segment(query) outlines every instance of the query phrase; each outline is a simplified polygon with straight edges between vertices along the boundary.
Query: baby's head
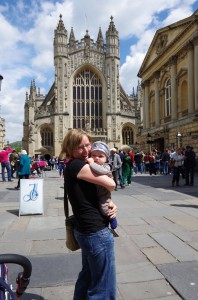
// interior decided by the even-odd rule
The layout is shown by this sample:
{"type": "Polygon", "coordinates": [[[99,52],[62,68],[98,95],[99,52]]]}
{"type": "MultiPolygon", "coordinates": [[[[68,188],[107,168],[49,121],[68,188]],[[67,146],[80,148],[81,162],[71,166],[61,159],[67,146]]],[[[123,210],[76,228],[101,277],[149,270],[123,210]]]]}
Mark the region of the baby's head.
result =
{"type": "Polygon", "coordinates": [[[99,141],[92,143],[91,152],[91,156],[94,160],[94,162],[99,164],[101,165],[107,162],[108,159],[110,154],[108,145],[106,143],[99,141]]]}

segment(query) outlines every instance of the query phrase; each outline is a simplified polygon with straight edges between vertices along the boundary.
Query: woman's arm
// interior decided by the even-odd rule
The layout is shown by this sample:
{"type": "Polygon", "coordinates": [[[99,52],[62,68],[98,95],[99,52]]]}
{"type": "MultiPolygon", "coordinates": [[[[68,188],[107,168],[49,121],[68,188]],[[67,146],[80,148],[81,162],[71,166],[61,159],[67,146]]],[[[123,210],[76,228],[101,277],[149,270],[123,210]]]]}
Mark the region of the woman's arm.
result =
{"type": "Polygon", "coordinates": [[[82,168],[79,172],[77,176],[77,178],[82,179],[89,182],[102,186],[108,190],[109,192],[113,191],[115,187],[115,183],[113,179],[110,178],[106,175],[98,175],[93,172],[88,164],[87,164],[82,167],[82,168]]]}

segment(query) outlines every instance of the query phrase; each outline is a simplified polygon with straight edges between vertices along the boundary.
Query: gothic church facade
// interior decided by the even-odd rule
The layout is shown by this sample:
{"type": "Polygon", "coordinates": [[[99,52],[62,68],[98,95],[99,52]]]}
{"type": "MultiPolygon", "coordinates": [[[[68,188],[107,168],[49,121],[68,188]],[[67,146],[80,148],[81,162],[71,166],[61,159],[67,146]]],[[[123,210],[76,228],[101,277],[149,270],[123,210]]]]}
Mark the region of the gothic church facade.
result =
{"type": "Polygon", "coordinates": [[[84,37],[79,42],[75,38],[74,31],[72,27],[69,37],[60,14],[60,19],[54,35],[54,56],[55,78],[53,85],[46,96],[40,94],[40,89],[36,87],[35,82],[31,81],[30,94],[26,93],[26,97],[24,109],[23,139],[22,144],[30,156],[39,155],[58,156],[60,152],[62,142],[67,131],[73,128],[81,128],[89,132],[94,140],[100,140],[108,143],[109,147],[117,146],[119,148],[124,144],[133,145],[136,141],[136,122],[140,108],[141,88],[139,84],[136,95],[133,93],[130,97],[126,94],[119,81],[120,55],[119,36],[112,17],[106,35],[106,44],[104,41],[101,29],[100,27],[96,43],[92,40],[87,30],[84,37]]]}

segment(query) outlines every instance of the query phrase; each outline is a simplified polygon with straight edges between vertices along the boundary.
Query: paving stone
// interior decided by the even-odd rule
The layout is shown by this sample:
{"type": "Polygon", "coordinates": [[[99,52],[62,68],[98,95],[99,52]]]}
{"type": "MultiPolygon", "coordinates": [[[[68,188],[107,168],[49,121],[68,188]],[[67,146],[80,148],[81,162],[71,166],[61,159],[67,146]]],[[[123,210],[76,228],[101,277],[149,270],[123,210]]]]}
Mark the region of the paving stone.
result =
{"type": "MultiPolygon", "coordinates": [[[[76,282],[78,274],[81,269],[81,253],[77,252],[75,253],[70,253],[49,255],[37,256],[27,256],[32,264],[32,273],[29,288],[38,288],[42,287],[42,288],[59,285],[73,284],[76,282]]],[[[15,283],[16,275],[22,268],[17,265],[13,265],[9,264],[9,274],[10,282],[15,283]]]]}
{"type": "Polygon", "coordinates": [[[48,229],[49,231],[53,229],[58,229],[65,227],[65,219],[64,217],[56,216],[55,217],[53,216],[46,217],[42,216],[39,216],[31,218],[30,222],[29,222],[27,230],[31,231],[48,229]]]}
{"type": "Polygon", "coordinates": [[[158,266],[158,267],[160,271],[167,279],[179,294],[180,294],[183,299],[188,300],[197,300],[198,298],[198,261],[193,261],[195,262],[186,262],[182,263],[170,264],[158,266]]]}
{"type": "Polygon", "coordinates": [[[74,285],[69,285],[71,286],[63,286],[53,287],[49,287],[42,289],[42,293],[43,299],[52,300],[73,300],[74,285]]]}
{"type": "Polygon", "coordinates": [[[26,229],[30,220],[30,217],[24,216],[19,216],[21,217],[16,218],[12,224],[9,228],[10,231],[17,231],[24,232],[26,229]]]}
{"type": "Polygon", "coordinates": [[[163,248],[158,246],[159,247],[155,247],[145,248],[141,249],[141,250],[152,263],[156,265],[160,264],[171,263],[175,263],[176,261],[176,259],[164,249],[163,248]]]}
{"type": "Polygon", "coordinates": [[[52,217],[60,215],[59,214],[59,209],[57,208],[49,208],[51,209],[47,209],[46,212],[46,216],[51,216],[52,217]]]}
{"type": "Polygon", "coordinates": [[[195,242],[198,241],[198,231],[193,231],[183,230],[183,231],[175,233],[175,235],[176,235],[182,240],[186,242],[193,241],[191,242],[195,242]]]}
{"type": "Polygon", "coordinates": [[[193,249],[171,233],[152,233],[151,236],[163,247],[174,256],[177,260],[182,261],[187,261],[198,260],[198,252],[193,249]]]}
{"type": "Polygon", "coordinates": [[[66,247],[65,243],[65,239],[63,240],[57,240],[57,239],[55,240],[36,241],[34,241],[32,242],[32,246],[29,254],[32,255],[41,255],[56,254],[60,253],[65,254],[63,253],[68,253],[69,251],[66,247]]]}
{"type": "Polygon", "coordinates": [[[198,251],[198,242],[189,242],[188,244],[193,248],[198,251]]]}
{"type": "Polygon", "coordinates": [[[170,217],[168,216],[173,216],[177,215],[182,217],[187,215],[180,211],[179,211],[172,207],[170,207],[164,206],[163,209],[160,207],[149,207],[149,210],[148,207],[144,209],[142,207],[141,209],[137,208],[133,208],[131,211],[132,216],[137,217],[142,217],[142,218],[150,216],[150,217],[154,217],[156,216],[160,217],[160,216],[164,217],[165,216],[170,217]]]}
{"type": "Polygon", "coordinates": [[[138,226],[132,225],[134,226],[129,225],[128,226],[123,228],[128,235],[135,235],[135,234],[137,235],[142,234],[140,235],[145,234],[150,234],[157,231],[156,230],[156,229],[152,227],[149,225],[136,225],[138,226]]]}
{"type": "Polygon", "coordinates": [[[157,217],[153,218],[148,217],[144,217],[144,219],[147,223],[151,225],[151,227],[157,229],[158,232],[170,232],[174,233],[181,232],[184,230],[182,226],[174,223],[170,221],[170,220],[165,217],[157,217]]]}
{"type": "Polygon", "coordinates": [[[2,213],[0,213],[0,229],[3,230],[7,229],[14,221],[16,217],[17,216],[15,216],[11,214],[6,214],[6,215],[2,213]]]}
{"type": "Polygon", "coordinates": [[[120,221],[122,225],[122,226],[135,225],[147,225],[147,223],[141,218],[132,218],[131,216],[129,217],[119,217],[119,214],[117,218],[118,220],[118,225],[120,221]]]}
{"type": "Polygon", "coordinates": [[[30,288],[28,287],[24,294],[20,297],[20,300],[46,300],[49,298],[45,298],[41,296],[42,292],[42,288],[30,288]]]}
{"type": "Polygon", "coordinates": [[[141,253],[140,249],[134,244],[128,236],[124,237],[120,236],[119,238],[115,238],[115,248],[116,264],[119,265],[124,266],[122,265],[127,265],[140,262],[145,262],[146,260],[145,256],[141,253]],[[124,253],[124,255],[120,255],[119,253],[124,253]]]}
{"type": "MultiPolygon", "coordinates": [[[[182,216],[176,215],[178,216],[167,216],[167,219],[171,220],[172,222],[180,225],[186,229],[190,231],[197,230],[198,228],[198,219],[191,216],[186,215],[182,216]]],[[[197,211],[197,215],[198,217],[198,213],[197,211]]]]}
{"type": "Polygon", "coordinates": [[[47,240],[54,239],[65,239],[66,233],[65,228],[61,228],[63,229],[53,229],[49,230],[47,229],[43,230],[41,229],[37,231],[36,230],[32,231],[24,232],[7,232],[3,235],[3,239],[12,240],[44,240],[49,239],[47,240]]]}
{"type": "Polygon", "coordinates": [[[151,281],[165,278],[162,275],[153,264],[147,261],[143,262],[135,263],[131,263],[130,261],[125,265],[121,265],[120,261],[118,264],[117,271],[117,282],[119,283],[123,283],[128,284],[126,283],[140,282],[151,281]]]}
{"type": "Polygon", "coordinates": [[[2,240],[1,239],[0,246],[0,252],[1,254],[6,253],[13,253],[13,252],[17,254],[25,255],[29,254],[32,245],[32,241],[16,241],[8,240],[10,241],[2,240]]]}
{"type": "Polygon", "coordinates": [[[141,249],[144,248],[153,247],[158,245],[156,241],[155,241],[147,234],[141,234],[137,235],[130,235],[131,240],[133,240],[137,246],[141,249]]]}
{"type": "Polygon", "coordinates": [[[164,280],[156,280],[154,281],[142,282],[130,283],[122,284],[118,284],[118,287],[123,299],[124,300],[131,300],[160,299],[168,296],[172,296],[176,294],[173,288],[164,280]]]}

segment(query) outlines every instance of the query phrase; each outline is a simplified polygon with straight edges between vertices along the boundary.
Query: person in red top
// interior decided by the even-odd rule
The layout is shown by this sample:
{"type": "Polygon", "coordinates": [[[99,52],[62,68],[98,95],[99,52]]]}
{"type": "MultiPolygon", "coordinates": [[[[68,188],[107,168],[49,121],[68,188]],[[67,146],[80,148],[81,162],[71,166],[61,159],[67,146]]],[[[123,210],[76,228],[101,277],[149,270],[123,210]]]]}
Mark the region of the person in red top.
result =
{"type": "Polygon", "coordinates": [[[8,146],[5,146],[1,152],[0,150],[0,159],[2,170],[2,181],[4,182],[6,181],[5,174],[5,169],[7,170],[8,180],[8,181],[12,181],[11,178],[11,169],[9,159],[9,154],[14,150],[8,146]]]}

